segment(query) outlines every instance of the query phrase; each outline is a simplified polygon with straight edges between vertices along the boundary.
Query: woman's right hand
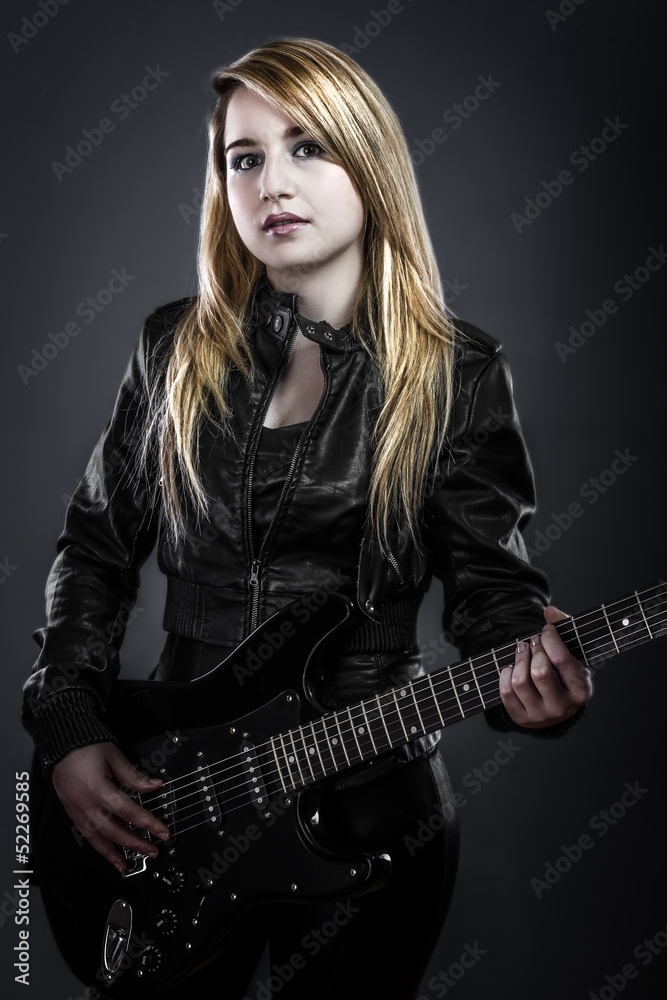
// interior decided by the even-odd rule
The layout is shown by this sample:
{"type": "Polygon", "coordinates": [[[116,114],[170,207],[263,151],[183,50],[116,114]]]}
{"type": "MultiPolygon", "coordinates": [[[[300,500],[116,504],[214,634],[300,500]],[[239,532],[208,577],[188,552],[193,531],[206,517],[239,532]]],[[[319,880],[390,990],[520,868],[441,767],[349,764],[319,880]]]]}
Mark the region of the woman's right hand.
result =
{"type": "Polygon", "coordinates": [[[96,850],[121,871],[126,867],[125,859],[118,851],[116,845],[156,857],[157,847],[121,822],[130,823],[162,840],[169,840],[169,832],[166,826],[119,788],[119,784],[133,791],[145,794],[155,790],[162,784],[160,779],[150,778],[138,772],[117,747],[109,741],[85,746],[69,751],[52,769],[52,778],[55,789],[68,814],[77,828],[96,850]]]}

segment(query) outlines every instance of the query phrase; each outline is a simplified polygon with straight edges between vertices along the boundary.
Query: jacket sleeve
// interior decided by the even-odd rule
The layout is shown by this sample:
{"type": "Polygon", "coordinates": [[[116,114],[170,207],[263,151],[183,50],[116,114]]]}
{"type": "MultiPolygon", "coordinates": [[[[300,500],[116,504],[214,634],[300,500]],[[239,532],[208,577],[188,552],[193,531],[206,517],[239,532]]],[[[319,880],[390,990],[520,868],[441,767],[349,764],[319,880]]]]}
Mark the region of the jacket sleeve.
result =
{"type": "Polygon", "coordinates": [[[119,670],[119,650],[139,584],[140,568],[156,541],[158,516],[152,505],[155,470],[140,468],[139,458],[148,387],[147,323],[123,379],[112,416],[95,449],[83,477],[68,506],[64,530],[57,544],[58,554],[46,583],[47,623],[34,634],[41,651],[24,689],[23,722],[35,740],[38,757],[45,770],[77,746],[115,739],[101,719],[114,680],[119,670]]]}
{"type": "MultiPolygon", "coordinates": [[[[530,565],[521,533],[535,509],[534,479],[513,400],[511,374],[497,343],[474,338],[464,338],[460,356],[459,378],[450,435],[441,454],[433,491],[427,502],[428,547],[434,556],[434,573],[443,583],[445,604],[442,622],[446,638],[467,658],[508,642],[541,631],[544,624],[543,609],[549,601],[548,583],[543,573],[530,565]]],[[[555,736],[567,729],[573,720],[540,730],[524,729],[513,722],[502,705],[486,711],[487,721],[494,729],[524,731],[532,735],[555,736]]]]}

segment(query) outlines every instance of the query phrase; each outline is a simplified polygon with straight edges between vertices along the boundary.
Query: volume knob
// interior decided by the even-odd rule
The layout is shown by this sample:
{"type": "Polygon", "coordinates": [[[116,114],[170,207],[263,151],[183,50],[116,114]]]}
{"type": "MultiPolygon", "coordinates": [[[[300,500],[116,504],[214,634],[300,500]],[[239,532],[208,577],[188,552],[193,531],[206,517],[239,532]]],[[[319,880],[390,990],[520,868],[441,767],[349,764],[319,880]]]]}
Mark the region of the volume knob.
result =
{"type": "Polygon", "coordinates": [[[156,924],[157,928],[164,936],[170,936],[176,933],[180,925],[180,918],[176,912],[168,908],[164,908],[159,912],[156,924]]]}

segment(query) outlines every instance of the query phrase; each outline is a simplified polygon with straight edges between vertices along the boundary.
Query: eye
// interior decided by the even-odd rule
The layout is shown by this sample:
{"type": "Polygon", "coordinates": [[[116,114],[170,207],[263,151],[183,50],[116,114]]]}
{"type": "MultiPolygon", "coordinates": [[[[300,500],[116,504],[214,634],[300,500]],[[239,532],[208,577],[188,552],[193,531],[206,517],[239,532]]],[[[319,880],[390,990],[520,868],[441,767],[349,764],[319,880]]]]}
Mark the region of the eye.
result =
{"type": "Polygon", "coordinates": [[[325,154],[326,151],[317,143],[311,140],[312,141],[303,142],[296,147],[294,151],[294,155],[300,158],[314,158],[325,154]]]}
{"type": "Polygon", "coordinates": [[[233,156],[229,164],[229,169],[233,171],[241,172],[249,170],[258,165],[261,160],[259,154],[253,153],[248,153],[233,156]]]}

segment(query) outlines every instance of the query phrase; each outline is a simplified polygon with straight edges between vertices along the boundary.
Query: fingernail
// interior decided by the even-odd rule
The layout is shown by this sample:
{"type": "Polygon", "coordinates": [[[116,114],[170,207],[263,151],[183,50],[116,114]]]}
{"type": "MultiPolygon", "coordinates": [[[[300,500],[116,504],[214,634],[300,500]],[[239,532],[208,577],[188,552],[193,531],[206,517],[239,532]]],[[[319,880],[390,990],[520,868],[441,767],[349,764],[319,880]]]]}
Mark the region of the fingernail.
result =
{"type": "Polygon", "coordinates": [[[114,862],[114,867],[120,872],[122,872],[124,869],[122,865],[120,863],[116,862],[115,864],[114,862]]]}
{"type": "Polygon", "coordinates": [[[526,651],[528,647],[526,643],[522,641],[517,643],[517,651],[518,653],[522,653],[526,651]]]}
{"type": "Polygon", "coordinates": [[[159,839],[163,840],[161,841],[166,841],[170,839],[170,835],[168,831],[160,831],[158,834],[159,839]]]}
{"type": "Polygon", "coordinates": [[[533,636],[530,641],[533,648],[535,648],[540,645],[540,640],[539,636],[533,636]]]}

